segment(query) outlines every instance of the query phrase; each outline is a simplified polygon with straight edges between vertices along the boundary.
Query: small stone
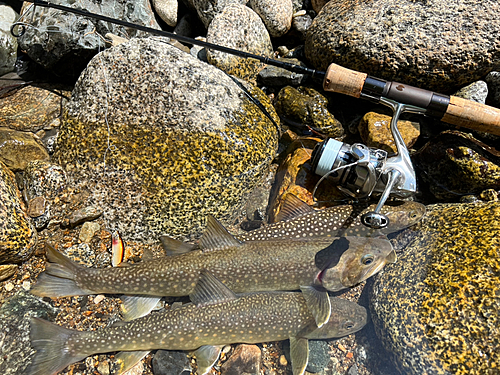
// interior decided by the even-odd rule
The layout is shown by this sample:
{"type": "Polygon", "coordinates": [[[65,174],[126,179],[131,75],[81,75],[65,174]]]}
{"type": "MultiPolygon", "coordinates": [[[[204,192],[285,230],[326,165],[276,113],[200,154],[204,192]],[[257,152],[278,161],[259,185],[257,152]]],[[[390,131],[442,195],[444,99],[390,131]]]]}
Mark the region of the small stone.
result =
{"type": "Polygon", "coordinates": [[[98,305],[96,304],[98,304],[105,299],[105,296],[103,295],[97,295],[94,299],[94,304],[98,305]]]}
{"type": "Polygon", "coordinates": [[[330,359],[328,343],[326,341],[314,340],[309,340],[309,359],[306,371],[313,373],[317,373],[321,371],[326,368],[330,359]]]}
{"type": "Polygon", "coordinates": [[[29,291],[31,287],[31,285],[30,281],[26,280],[22,282],[22,288],[27,291],[29,291]]]}
{"type": "Polygon", "coordinates": [[[158,350],[154,356],[152,361],[153,371],[154,375],[179,375],[185,372],[190,372],[191,366],[188,358],[185,352],[175,351],[158,350]]]}
{"type": "MultiPolygon", "coordinates": [[[[392,134],[390,128],[391,117],[386,115],[380,114],[373,112],[368,112],[362,119],[359,124],[358,129],[362,138],[364,143],[369,147],[372,147],[384,150],[388,152],[397,152],[396,145],[392,134]]],[[[402,137],[408,149],[416,142],[420,133],[420,126],[418,123],[404,120],[399,120],[397,125],[402,137]]]]}
{"type": "Polygon", "coordinates": [[[474,101],[480,103],[485,104],[488,93],[488,87],[486,82],[481,80],[472,83],[464,87],[457,91],[454,95],[455,96],[474,101]]]}
{"type": "Polygon", "coordinates": [[[94,222],[85,222],[82,226],[79,236],[79,240],[84,243],[89,243],[95,234],[96,233],[100,230],[100,226],[98,223],[94,222]]]}
{"type": "Polygon", "coordinates": [[[110,369],[109,362],[107,361],[100,361],[97,367],[98,372],[102,375],[109,375],[110,373],[110,369]]]}
{"type": "Polygon", "coordinates": [[[7,292],[9,292],[13,290],[14,288],[14,284],[13,284],[9,282],[10,283],[5,284],[4,287],[7,292]]]}
{"type": "Polygon", "coordinates": [[[18,267],[17,265],[11,264],[6,264],[4,265],[0,265],[0,281],[2,281],[10,277],[17,271],[18,267]]]}
{"type": "Polygon", "coordinates": [[[63,226],[75,226],[83,222],[87,221],[91,221],[96,219],[101,216],[103,212],[99,207],[93,206],[88,206],[73,212],[70,216],[63,220],[63,226]]]}
{"type": "Polygon", "coordinates": [[[94,265],[96,256],[94,252],[92,251],[87,243],[83,243],[71,247],[62,251],[64,255],[65,255],[74,261],[80,264],[84,265],[88,267],[92,267],[94,265]]]}
{"type": "Polygon", "coordinates": [[[230,357],[221,367],[221,375],[239,375],[245,373],[259,375],[260,373],[260,365],[262,354],[259,347],[255,345],[251,345],[241,344],[236,347],[233,353],[230,357]]]}
{"type": "Polygon", "coordinates": [[[287,366],[288,362],[285,356],[286,355],[281,355],[279,358],[279,364],[282,366],[287,366]]]}
{"type": "Polygon", "coordinates": [[[28,208],[27,212],[29,216],[33,218],[38,217],[44,214],[46,209],[46,205],[47,203],[45,197],[41,196],[39,196],[30,200],[28,204],[28,208]]]}
{"type": "Polygon", "coordinates": [[[293,5],[292,0],[249,0],[248,4],[262,19],[269,33],[273,37],[280,37],[287,33],[291,26],[293,11],[293,5]]]}

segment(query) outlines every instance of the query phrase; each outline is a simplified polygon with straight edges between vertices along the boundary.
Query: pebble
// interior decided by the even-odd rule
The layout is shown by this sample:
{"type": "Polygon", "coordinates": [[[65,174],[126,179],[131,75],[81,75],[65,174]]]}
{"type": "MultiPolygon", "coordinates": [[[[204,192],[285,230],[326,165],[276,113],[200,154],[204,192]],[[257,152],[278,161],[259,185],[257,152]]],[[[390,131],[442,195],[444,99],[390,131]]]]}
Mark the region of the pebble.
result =
{"type": "Polygon", "coordinates": [[[79,240],[84,243],[90,243],[90,242],[95,234],[100,230],[100,226],[98,223],[94,222],[85,222],[82,226],[79,235],[79,240]]]}
{"type": "Polygon", "coordinates": [[[281,355],[279,358],[279,364],[282,366],[287,366],[288,362],[285,356],[286,355],[281,355]]]}
{"type": "Polygon", "coordinates": [[[293,11],[293,5],[292,0],[249,0],[248,4],[262,19],[269,33],[273,37],[280,37],[287,33],[291,26],[293,11]]]}
{"type": "Polygon", "coordinates": [[[479,103],[486,104],[486,99],[488,95],[488,87],[485,81],[480,80],[472,83],[464,87],[457,91],[454,95],[455,96],[474,101],[479,103]]]}
{"type": "Polygon", "coordinates": [[[260,365],[262,354],[260,348],[256,345],[239,344],[235,349],[229,358],[221,367],[221,375],[239,375],[245,373],[249,375],[260,375],[260,365]]]}
{"type": "Polygon", "coordinates": [[[94,297],[94,304],[98,304],[106,298],[104,295],[96,295],[98,296],[94,297]]]}
{"type": "Polygon", "coordinates": [[[96,219],[101,216],[103,212],[101,208],[96,206],[88,206],[81,209],[79,209],[71,213],[68,217],[63,220],[63,226],[75,226],[82,223],[86,221],[91,221],[96,219]]]}
{"type": "Polygon", "coordinates": [[[4,286],[5,290],[9,292],[13,290],[14,288],[14,284],[13,284],[9,282],[10,283],[5,284],[4,286]]]}
{"type": "Polygon", "coordinates": [[[153,373],[155,375],[178,375],[190,372],[191,368],[190,362],[185,352],[175,351],[158,350],[154,356],[152,361],[153,373]]]}

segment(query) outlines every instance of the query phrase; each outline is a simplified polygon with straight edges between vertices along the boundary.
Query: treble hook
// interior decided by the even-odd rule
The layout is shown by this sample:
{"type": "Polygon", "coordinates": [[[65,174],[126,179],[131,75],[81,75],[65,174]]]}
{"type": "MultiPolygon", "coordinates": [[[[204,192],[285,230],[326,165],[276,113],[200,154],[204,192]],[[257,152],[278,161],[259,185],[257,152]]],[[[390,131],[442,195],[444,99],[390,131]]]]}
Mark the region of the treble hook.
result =
{"type": "Polygon", "coordinates": [[[27,9],[19,18],[15,23],[13,23],[10,29],[11,34],[15,37],[18,38],[25,34],[27,27],[33,27],[34,18],[36,9],[36,5],[37,4],[33,3],[27,9]],[[31,19],[30,23],[22,22],[21,21],[31,10],[31,19]]]}

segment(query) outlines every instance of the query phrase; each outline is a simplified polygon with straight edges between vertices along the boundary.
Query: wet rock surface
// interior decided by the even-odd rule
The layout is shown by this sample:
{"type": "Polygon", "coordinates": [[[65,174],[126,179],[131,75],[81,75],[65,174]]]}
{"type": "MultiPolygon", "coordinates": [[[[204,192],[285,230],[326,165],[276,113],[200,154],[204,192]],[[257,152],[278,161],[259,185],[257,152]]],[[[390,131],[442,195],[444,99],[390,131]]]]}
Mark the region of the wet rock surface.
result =
{"type": "Polygon", "coordinates": [[[356,1],[334,0],[327,3],[308,30],[305,45],[306,56],[317,69],[325,70],[331,62],[381,78],[405,83],[415,86],[437,91],[448,91],[470,83],[481,78],[498,65],[500,58],[500,53],[494,35],[500,32],[500,21],[495,15],[500,11],[500,4],[496,1],[459,0],[441,1],[379,0],[375,3],[371,1],[356,1]]]}
{"type": "Polygon", "coordinates": [[[460,374],[495,374],[500,364],[500,335],[498,330],[500,318],[499,289],[500,264],[498,260],[498,230],[500,223],[500,206],[497,202],[483,203],[466,204],[440,204],[428,206],[426,218],[409,233],[411,240],[397,263],[385,268],[384,272],[377,277],[373,287],[370,306],[377,333],[386,347],[393,353],[400,370],[407,374],[460,374]]]}
{"type": "Polygon", "coordinates": [[[48,161],[49,155],[46,149],[38,138],[29,132],[23,132],[17,131],[7,128],[0,127],[0,160],[10,169],[14,171],[25,170],[29,162],[38,160],[43,161],[48,161]]]}

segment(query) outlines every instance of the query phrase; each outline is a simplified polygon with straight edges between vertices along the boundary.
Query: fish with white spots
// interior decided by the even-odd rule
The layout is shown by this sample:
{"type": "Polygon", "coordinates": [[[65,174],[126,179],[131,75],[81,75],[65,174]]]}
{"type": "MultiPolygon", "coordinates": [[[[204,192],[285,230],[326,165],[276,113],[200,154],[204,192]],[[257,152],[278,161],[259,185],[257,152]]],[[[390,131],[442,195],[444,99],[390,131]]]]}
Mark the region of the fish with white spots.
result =
{"type": "Polygon", "coordinates": [[[36,351],[35,357],[26,371],[27,375],[52,375],[71,364],[94,354],[121,351],[117,356],[118,374],[124,372],[149,351],[156,349],[179,350],[196,350],[198,374],[206,374],[217,360],[222,346],[234,343],[257,343],[290,339],[292,369],[294,375],[303,375],[308,362],[308,339],[321,339],[342,337],[358,331],[366,324],[367,316],[365,308],[351,301],[329,296],[330,317],[319,329],[305,299],[301,292],[265,292],[236,295],[209,272],[202,272],[200,279],[190,296],[192,303],[160,313],[154,313],[130,322],[120,322],[116,325],[96,331],[83,332],[66,329],[38,318],[33,318],[31,322],[31,342],[36,351]]]}
{"type": "Polygon", "coordinates": [[[384,228],[375,230],[364,225],[360,220],[363,215],[375,209],[375,204],[363,210],[357,210],[353,205],[342,205],[319,210],[315,210],[293,194],[287,194],[282,207],[276,218],[276,222],[255,230],[237,236],[244,241],[256,241],[286,239],[295,239],[319,237],[364,236],[375,236],[386,235],[406,228],[419,222],[426,212],[425,205],[417,202],[406,201],[388,203],[382,207],[381,213],[388,218],[388,225],[384,228]]]}

